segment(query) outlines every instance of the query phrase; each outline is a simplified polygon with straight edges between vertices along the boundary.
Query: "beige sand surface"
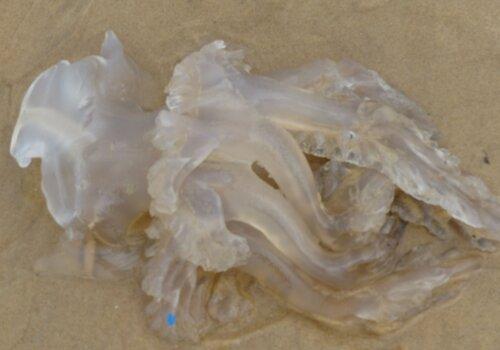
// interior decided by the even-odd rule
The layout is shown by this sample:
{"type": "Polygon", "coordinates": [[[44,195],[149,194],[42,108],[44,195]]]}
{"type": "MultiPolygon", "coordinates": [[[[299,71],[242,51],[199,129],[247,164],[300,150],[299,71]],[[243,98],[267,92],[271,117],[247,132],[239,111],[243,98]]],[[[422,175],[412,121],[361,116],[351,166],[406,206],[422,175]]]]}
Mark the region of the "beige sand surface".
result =
{"type": "MultiPolygon", "coordinates": [[[[171,348],[148,331],[142,312],[146,301],[142,296],[138,281],[102,282],[41,277],[32,272],[34,261],[52,250],[61,231],[48,215],[40,189],[40,175],[37,162],[27,170],[19,169],[8,153],[8,145],[23,93],[38,73],[63,58],[74,60],[98,51],[105,29],[113,29],[124,42],[127,52],[143,67],[167,82],[173,66],[179,59],[212,39],[221,38],[248,47],[248,60],[259,73],[282,67],[292,67],[316,58],[352,58],[373,69],[417,101],[432,115],[442,132],[442,143],[461,158],[463,168],[483,178],[496,193],[500,194],[500,3],[496,0],[452,0],[258,1],[119,1],[47,1],[1,0],[0,5],[0,111],[1,141],[0,162],[1,180],[0,203],[0,349],[166,349],[171,348]]],[[[472,284],[456,303],[429,312],[399,332],[384,337],[352,336],[328,329],[294,314],[225,346],[230,349],[500,349],[500,259],[499,255],[488,258],[485,269],[473,279],[472,284]]],[[[221,348],[218,344],[208,343],[206,348],[221,348]]]]}

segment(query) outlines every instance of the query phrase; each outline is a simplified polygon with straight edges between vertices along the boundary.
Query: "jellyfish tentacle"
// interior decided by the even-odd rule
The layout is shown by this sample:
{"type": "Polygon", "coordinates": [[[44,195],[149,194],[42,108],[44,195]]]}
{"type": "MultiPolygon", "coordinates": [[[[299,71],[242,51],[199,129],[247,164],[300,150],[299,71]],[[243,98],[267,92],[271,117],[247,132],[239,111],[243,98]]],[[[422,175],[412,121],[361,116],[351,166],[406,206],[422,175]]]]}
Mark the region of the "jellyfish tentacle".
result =
{"type": "Polygon", "coordinates": [[[291,307],[323,322],[334,324],[360,324],[381,331],[386,331],[392,329],[435,303],[455,297],[459,289],[457,285],[478,268],[478,260],[471,256],[459,256],[450,261],[444,256],[436,261],[432,266],[416,267],[400,271],[367,287],[350,292],[336,294],[321,286],[321,282],[315,281],[303,274],[284,256],[273,248],[259,232],[239,222],[234,222],[229,226],[232,231],[245,237],[249,243],[253,251],[257,252],[241,269],[250,274],[271,291],[287,302],[291,307]]]}

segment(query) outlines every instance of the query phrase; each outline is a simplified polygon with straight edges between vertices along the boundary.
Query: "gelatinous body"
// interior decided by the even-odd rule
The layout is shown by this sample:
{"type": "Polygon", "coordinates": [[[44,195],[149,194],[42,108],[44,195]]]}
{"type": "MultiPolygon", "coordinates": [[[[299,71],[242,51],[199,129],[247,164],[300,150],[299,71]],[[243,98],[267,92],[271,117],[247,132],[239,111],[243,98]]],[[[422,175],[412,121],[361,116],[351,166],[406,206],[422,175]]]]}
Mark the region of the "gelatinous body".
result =
{"type": "Polygon", "coordinates": [[[174,341],[187,340],[197,341],[217,332],[239,334],[250,326],[245,320],[270,317],[271,304],[263,302],[266,292],[282,301],[287,307],[326,323],[365,327],[380,332],[392,329],[431,306],[456,296],[469,275],[479,267],[481,251],[493,251],[500,232],[500,204],[479,179],[461,173],[456,158],[437,145],[437,130],[427,114],[418,105],[386,83],[378,74],[352,61],[317,61],[302,67],[261,76],[252,75],[241,51],[230,51],[219,40],[186,57],[174,69],[165,105],[153,112],[146,109],[148,96],[155,94],[154,83],[125,56],[120,41],[108,31],[100,56],[92,56],[71,64],[63,61],[40,75],[26,93],[12,139],[11,152],[21,166],[27,166],[32,158],[41,158],[42,186],[50,213],[66,233],[59,252],[36,263],[40,270],[94,277],[115,277],[116,272],[142,266],[142,290],[152,298],[146,310],[152,329],[174,341]],[[433,243],[409,246],[403,243],[406,223],[423,226],[433,234],[433,243]],[[480,239],[470,234],[468,226],[482,229],[480,239]]]}

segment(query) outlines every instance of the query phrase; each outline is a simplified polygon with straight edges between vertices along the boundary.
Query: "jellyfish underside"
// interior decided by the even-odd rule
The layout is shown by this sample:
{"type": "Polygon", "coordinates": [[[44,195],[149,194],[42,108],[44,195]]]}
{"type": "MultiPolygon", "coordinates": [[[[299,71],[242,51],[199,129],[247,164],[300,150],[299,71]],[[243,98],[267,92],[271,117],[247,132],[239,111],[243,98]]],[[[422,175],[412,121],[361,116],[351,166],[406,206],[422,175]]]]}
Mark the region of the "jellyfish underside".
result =
{"type": "Polygon", "coordinates": [[[142,289],[152,299],[145,310],[153,330],[173,341],[198,341],[219,331],[239,335],[259,319],[269,319],[272,302],[331,325],[343,325],[380,332],[394,329],[431,306],[456,297],[472,272],[479,268],[481,252],[494,250],[500,227],[500,205],[479,179],[461,173],[456,159],[437,145],[438,132],[427,114],[418,105],[383,81],[379,75],[352,61],[317,61],[302,67],[261,76],[250,74],[241,51],[229,51],[221,41],[215,42],[188,56],[176,66],[167,91],[166,105],[152,111],[146,98],[155,93],[155,84],[124,53],[120,41],[108,31],[100,56],[92,56],[72,64],[64,61],[41,74],[26,93],[12,140],[11,153],[23,167],[33,158],[42,158],[42,185],[51,215],[66,230],[58,252],[37,262],[38,270],[97,278],[116,277],[142,266],[142,289]],[[430,243],[404,244],[407,224],[422,226],[432,234],[430,243]],[[174,324],[166,321],[167,315],[174,315],[174,324]],[[476,227],[478,236],[469,232],[476,227]]]}

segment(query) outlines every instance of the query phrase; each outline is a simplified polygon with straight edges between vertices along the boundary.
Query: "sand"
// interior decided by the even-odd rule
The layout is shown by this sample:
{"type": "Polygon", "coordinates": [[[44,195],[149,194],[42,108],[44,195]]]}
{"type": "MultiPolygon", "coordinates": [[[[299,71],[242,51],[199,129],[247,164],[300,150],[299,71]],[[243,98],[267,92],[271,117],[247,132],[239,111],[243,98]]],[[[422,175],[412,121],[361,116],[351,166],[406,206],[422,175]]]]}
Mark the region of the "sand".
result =
{"type": "MultiPolygon", "coordinates": [[[[123,41],[127,51],[140,65],[166,83],[174,64],[188,53],[213,39],[221,38],[248,48],[248,61],[258,73],[281,67],[292,67],[316,58],[351,58],[377,71],[391,83],[420,103],[431,115],[442,131],[442,144],[461,158],[463,169],[483,178],[495,193],[500,194],[500,76],[500,2],[492,0],[447,1],[443,0],[271,1],[122,1],[119,6],[117,1],[4,1],[0,2],[0,115],[1,137],[0,160],[1,179],[0,212],[0,349],[171,349],[148,330],[142,313],[146,303],[137,280],[106,282],[37,276],[33,271],[34,261],[52,251],[62,231],[48,215],[40,188],[39,162],[26,169],[19,169],[8,153],[8,146],[23,94],[36,75],[62,58],[75,60],[98,51],[105,30],[113,29],[123,41]]],[[[476,276],[457,302],[428,312],[398,332],[382,337],[351,335],[332,330],[292,313],[279,321],[225,345],[229,349],[500,349],[500,256],[489,256],[483,271],[476,276]]],[[[221,344],[207,343],[204,348],[221,348],[221,344]]]]}

